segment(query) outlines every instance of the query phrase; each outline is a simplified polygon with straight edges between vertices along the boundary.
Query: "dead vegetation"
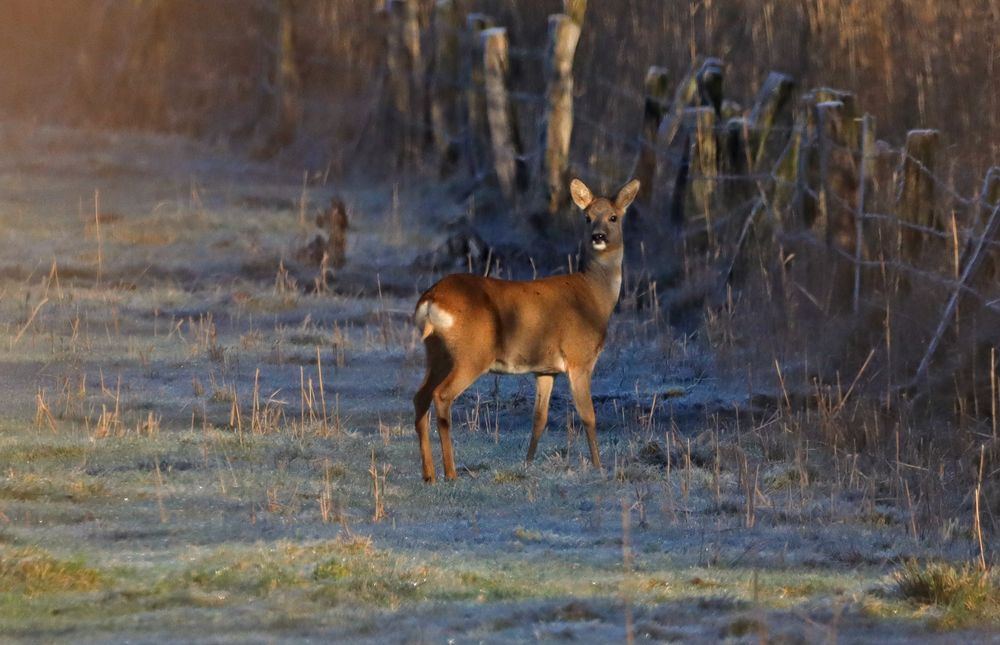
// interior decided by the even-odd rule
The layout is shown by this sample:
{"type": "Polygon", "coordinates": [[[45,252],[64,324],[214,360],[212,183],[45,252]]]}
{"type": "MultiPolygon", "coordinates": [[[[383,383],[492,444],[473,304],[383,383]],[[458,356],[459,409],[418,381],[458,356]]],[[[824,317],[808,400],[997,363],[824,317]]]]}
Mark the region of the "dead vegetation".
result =
{"type": "MultiPolygon", "coordinates": [[[[456,409],[459,483],[429,491],[419,481],[408,400],[419,381],[419,339],[409,319],[415,297],[441,273],[458,269],[516,278],[577,269],[574,248],[565,255],[531,223],[532,207],[514,204],[525,220],[511,223],[503,194],[488,180],[467,177],[456,149],[399,157],[395,132],[384,128],[383,24],[369,19],[370,3],[292,3],[303,100],[295,137],[255,130],[268,104],[258,80],[274,69],[259,50],[284,28],[264,4],[12,2],[3,47],[35,52],[28,67],[4,67],[0,106],[8,113],[111,126],[146,127],[268,147],[297,168],[248,163],[187,141],[16,125],[3,125],[0,285],[0,349],[5,391],[0,407],[0,631],[22,639],[171,637],[260,636],[383,642],[393,634],[421,633],[426,638],[738,639],[919,638],[926,624],[941,630],[996,630],[995,546],[1000,512],[996,320],[969,290],[994,299],[996,258],[983,252],[978,276],[962,277],[990,220],[999,109],[977,111],[969,96],[1000,97],[988,56],[1000,17],[985,3],[698,3],[590,4],[576,55],[576,125],[569,161],[574,171],[622,179],[636,160],[648,65],[668,62],[666,87],[699,88],[681,81],[689,62],[719,54],[701,78],[725,77],[725,99],[698,108],[695,133],[711,112],[753,115],[749,99],[776,68],[795,76],[801,89],[830,84],[854,91],[811,95],[828,120],[851,101],[878,117],[880,144],[868,185],[847,167],[866,156],[815,144],[833,168],[801,220],[811,227],[839,200],[868,207],[860,273],[807,242],[728,220],[709,208],[705,183],[684,197],[694,232],[637,239],[594,386],[604,472],[587,469],[588,447],[567,394],[556,384],[550,430],[531,469],[523,465],[532,401],[529,383],[482,380],[456,409]],[[930,214],[895,193],[907,170],[903,133],[929,124],[948,142],[929,177],[942,201],[930,214]],[[918,253],[895,223],[908,203],[927,232],[918,253]],[[919,388],[908,387],[935,337],[940,343],[919,388]],[[917,255],[939,283],[896,269],[917,255]],[[392,169],[392,185],[371,180],[392,169]],[[178,616],[192,628],[176,636],[178,616]],[[45,23],[42,34],[17,26],[45,23]]],[[[540,55],[549,7],[516,0],[479,6],[507,26],[513,98],[530,103],[545,86],[540,55]]],[[[779,188],[789,166],[776,160],[740,197],[791,200],[779,188]]],[[[857,261],[857,231],[840,213],[821,239],[857,261]]],[[[523,120],[522,143],[535,140],[535,119],[523,120]]],[[[778,153],[761,144],[748,160],[778,153]]]]}

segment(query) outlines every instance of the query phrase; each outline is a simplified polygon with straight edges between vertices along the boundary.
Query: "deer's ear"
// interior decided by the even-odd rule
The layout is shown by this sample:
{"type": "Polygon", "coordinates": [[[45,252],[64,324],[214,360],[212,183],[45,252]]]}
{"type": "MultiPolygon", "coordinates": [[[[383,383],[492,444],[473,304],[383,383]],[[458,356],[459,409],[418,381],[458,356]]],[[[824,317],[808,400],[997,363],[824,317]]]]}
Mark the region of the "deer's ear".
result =
{"type": "Polygon", "coordinates": [[[570,183],[570,190],[571,196],[575,204],[581,209],[587,209],[594,200],[594,196],[590,190],[581,180],[574,178],[570,183]]]}
{"type": "Polygon", "coordinates": [[[638,193],[640,187],[640,183],[637,179],[633,179],[620,189],[614,201],[614,205],[620,212],[624,212],[633,201],[638,193]]]}

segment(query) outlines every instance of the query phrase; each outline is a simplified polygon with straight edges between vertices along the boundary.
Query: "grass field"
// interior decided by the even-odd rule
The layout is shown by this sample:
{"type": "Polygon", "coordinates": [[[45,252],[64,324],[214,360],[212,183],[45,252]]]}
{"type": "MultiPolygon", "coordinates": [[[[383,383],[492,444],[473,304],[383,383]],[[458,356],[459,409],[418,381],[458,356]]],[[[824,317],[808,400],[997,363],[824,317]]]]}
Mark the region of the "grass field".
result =
{"type": "Polygon", "coordinates": [[[605,472],[591,470],[564,380],[556,383],[550,425],[535,466],[524,467],[533,395],[531,378],[483,379],[460,400],[455,419],[460,481],[427,486],[421,480],[409,400],[422,375],[422,350],[409,318],[416,296],[438,277],[413,263],[442,240],[429,223],[452,220],[466,208],[432,184],[373,185],[291,173],[183,140],[8,126],[0,128],[0,416],[0,640],[15,642],[265,642],[306,639],[363,642],[500,642],[540,640],[732,642],[935,641],[996,637],[999,595],[996,578],[961,565],[977,553],[973,528],[958,522],[928,536],[908,509],[862,472],[787,434],[780,411],[755,410],[741,380],[720,370],[709,349],[647,314],[617,314],[594,383],[605,472]],[[311,233],[314,209],[341,194],[352,211],[347,265],[321,289],[314,288],[315,271],[294,258],[311,233]]]}

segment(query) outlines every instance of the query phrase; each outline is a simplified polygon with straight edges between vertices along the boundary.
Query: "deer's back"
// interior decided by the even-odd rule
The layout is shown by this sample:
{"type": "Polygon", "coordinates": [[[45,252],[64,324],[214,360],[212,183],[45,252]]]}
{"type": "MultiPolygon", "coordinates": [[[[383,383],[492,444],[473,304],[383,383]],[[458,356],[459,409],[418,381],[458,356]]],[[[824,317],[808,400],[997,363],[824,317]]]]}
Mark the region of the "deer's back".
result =
{"type": "Polygon", "coordinates": [[[453,274],[442,279],[421,296],[418,307],[428,302],[436,310],[452,317],[455,322],[448,330],[439,330],[442,338],[456,349],[469,349],[471,345],[491,350],[499,363],[495,371],[564,371],[567,360],[573,363],[586,362],[595,358],[603,342],[608,318],[601,313],[587,284],[579,274],[551,277],[528,281],[511,281],[466,274],[453,274]]]}

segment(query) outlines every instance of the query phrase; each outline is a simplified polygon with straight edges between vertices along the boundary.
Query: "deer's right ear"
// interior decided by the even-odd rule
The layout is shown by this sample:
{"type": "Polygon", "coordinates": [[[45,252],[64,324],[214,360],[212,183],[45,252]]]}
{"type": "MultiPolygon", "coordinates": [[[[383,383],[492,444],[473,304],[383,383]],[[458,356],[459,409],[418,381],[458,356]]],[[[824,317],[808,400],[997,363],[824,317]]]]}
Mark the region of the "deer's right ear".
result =
{"type": "Polygon", "coordinates": [[[574,178],[570,183],[570,193],[575,204],[581,209],[586,209],[594,201],[594,196],[590,190],[581,180],[574,178]]]}

